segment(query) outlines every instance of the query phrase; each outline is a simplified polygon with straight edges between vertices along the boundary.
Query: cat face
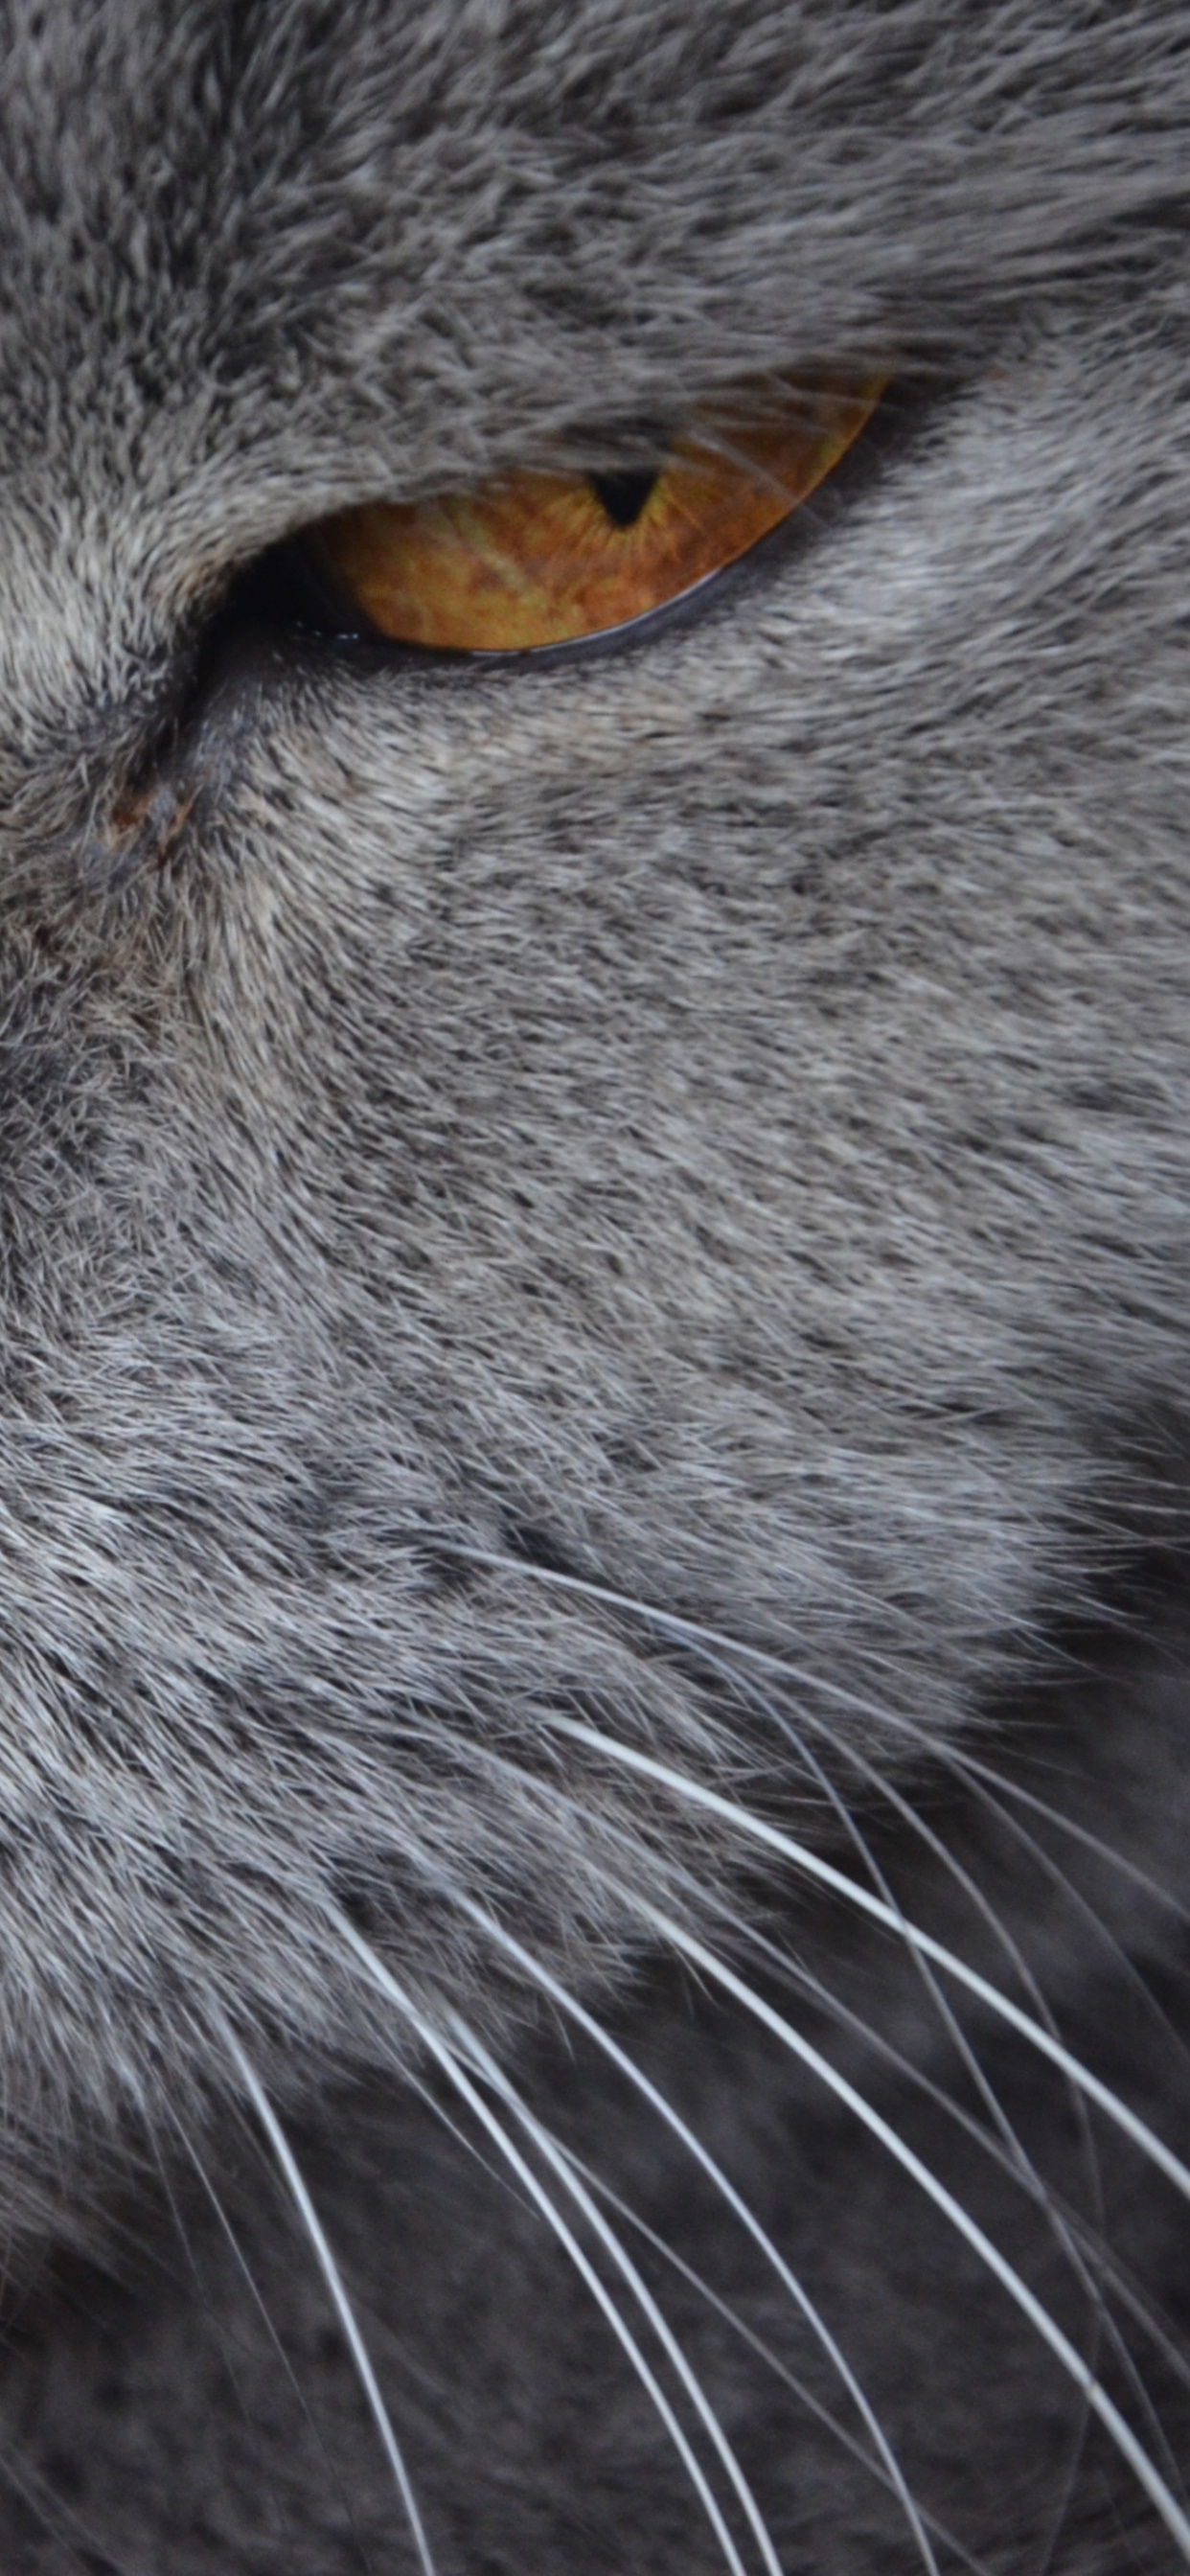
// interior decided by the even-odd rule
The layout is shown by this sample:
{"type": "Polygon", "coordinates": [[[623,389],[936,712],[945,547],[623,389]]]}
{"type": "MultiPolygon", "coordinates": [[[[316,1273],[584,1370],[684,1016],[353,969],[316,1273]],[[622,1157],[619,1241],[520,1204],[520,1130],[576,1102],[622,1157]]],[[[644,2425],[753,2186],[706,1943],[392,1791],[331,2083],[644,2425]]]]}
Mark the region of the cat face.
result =
{"type": "Polygon", "coordinates": [[[77,2188],[78,2132],[194,2106],[238,2061],[303,2079],[344,2054],[391,2059],[460,2007],[491,2036],[527,1981],[490,1921],[587,1991],[670,1918],[701,1927],[733,1878],[733,1836],[646,1765],[723,1785],[742,1758],[788,1795],[819,1795],[773,1719],[773,1691],[851,1748],[944,1745],[1150,1528],[1180,1514],[1190,957],[1181,790],[1187,477],[1180,193],[1185,46],[1155,14],[860,7],[541,6],[18,13],[6,34],[0,437],[0,861],[3,869],[0,1934],[12,2221],[77,2188]],[[567,655],[448,661],[342,636],[288,611],[254,568],[336,512],[602,466],[755,386],[815,385],[829,371],[891,380],[878,420],[781,535],[676,618],[567,655]],[[364,1933],[413,2015],[365,1974],[343,1923],[364,1933]]]}

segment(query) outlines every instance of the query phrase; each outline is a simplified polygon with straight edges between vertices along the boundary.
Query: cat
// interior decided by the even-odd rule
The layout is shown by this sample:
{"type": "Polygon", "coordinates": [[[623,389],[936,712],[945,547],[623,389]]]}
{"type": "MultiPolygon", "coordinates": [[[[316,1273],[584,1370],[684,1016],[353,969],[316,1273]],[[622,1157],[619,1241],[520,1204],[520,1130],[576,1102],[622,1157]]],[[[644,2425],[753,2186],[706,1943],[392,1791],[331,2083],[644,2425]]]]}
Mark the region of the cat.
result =
{"type": "Polygon", "coordinates": [[[0,2386],[0,2562],[11,2576],[405,2576],[844,2576],[923,2568],[1099,2576],[1190,2561],[1190,2085],[1187,2078],[1190,873],[1186,849],[1190,20],[1155,0],[419,0],[21,0],[3,19],[0,438],[0,1349],[0,2194],[7,2262],[0,2386]],[[770,535],[632,617],[504,651],[423,650],[346,599],[342,530],[450,526],[490,495],[609,494],[627,527],[693,438],[729,480],[759,419],[813,436],[832,386],[855,408],[846,454],[770,535]]]}

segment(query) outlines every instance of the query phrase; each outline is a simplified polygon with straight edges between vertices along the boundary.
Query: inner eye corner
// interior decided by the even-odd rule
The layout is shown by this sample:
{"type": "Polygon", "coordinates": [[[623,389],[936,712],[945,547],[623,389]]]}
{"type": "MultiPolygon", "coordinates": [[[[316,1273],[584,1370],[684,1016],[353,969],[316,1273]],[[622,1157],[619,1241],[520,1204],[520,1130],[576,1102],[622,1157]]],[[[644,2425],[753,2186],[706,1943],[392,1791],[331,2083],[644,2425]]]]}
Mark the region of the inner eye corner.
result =
{"type": "Polygon", "coordinates": [[[250,624],[306,637],[314,641],[364,639],[368,633],[367,622],[344,589],[332,578],[318,542],[318,526],[299,528],[247,563],[235,575],[214,622],[222,629],[237,624],[250,624]]]}

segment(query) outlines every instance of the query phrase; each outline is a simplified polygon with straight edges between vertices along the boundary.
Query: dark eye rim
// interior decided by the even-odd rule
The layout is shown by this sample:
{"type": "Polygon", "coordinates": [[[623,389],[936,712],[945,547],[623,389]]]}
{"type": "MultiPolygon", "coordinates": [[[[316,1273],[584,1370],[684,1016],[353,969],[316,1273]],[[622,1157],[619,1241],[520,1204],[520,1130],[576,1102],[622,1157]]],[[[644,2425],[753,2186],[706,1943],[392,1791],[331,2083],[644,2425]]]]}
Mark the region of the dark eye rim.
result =
{"type": "Polygon", "coordinates": [[[662,636],[708,622],[769,582],[774,572],[821,538],[840,513],[852,508],[912,440],[916,439],[951,385],[895,377],[860,434],[814,492],[744,553],[668,601],[623,624],[559,643],[518,650],[474,650],[420,646],[389,640],[375,633],[319,567],[300,530],[249,564],[237,577],[209,631],[208,646],[254,640],[308,673],[330,662],[365,675],[395,672],[490,684],[496,679],[647,650],[662,636]]]}

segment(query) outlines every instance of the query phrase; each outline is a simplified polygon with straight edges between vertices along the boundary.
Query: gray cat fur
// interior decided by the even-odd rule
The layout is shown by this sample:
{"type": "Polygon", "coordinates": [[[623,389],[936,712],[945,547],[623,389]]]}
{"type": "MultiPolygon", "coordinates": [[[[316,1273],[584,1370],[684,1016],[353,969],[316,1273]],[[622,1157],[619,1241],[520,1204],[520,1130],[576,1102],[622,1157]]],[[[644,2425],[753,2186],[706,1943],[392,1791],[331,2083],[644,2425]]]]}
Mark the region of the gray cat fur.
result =
{"type": "MultiPolygon", "coordinates": [[[[23,0],[0,36],[0,980],[0,1962],[4,2217],[17,2281],[2,2379],[5,2569],[313,2576],[411,2566],[409,2537],[312,2260],[244,2141],[232,2031],[285,2111],[369,2324],[443,2576],[702,2576],[715,2540],[626,2364],[542,2229],[436,2123],[407,2026],[366,1981],[340,1927],[345,1906],[425,2011],[465,2010],[578,2145],[841,2416],[838,2383],[659,2129],[590,2056],[560,2054],[531,1998],[455,1900],[479,1900],[632,2035],[809,2275],[901,2446],[925,2505],[995,2568],[1081,2576],[1175,2564],[1172,2544],[1012,2305],[811,2080],[650,1963],[642,1894],[722,1946],[725,1903],[781,1929],[789,1894],[741,1873],[735,1838],[555,1726],[576,1715],[818,1835],[863,1874],[784,1721],[872,1808],[855,1756],[895,1766],[995,1901],[1067,2027],[1172,2137],[1190,2135],[1175,2045],[1128,1983],[1146,1965],[1177,2018],[1178,1916],[1085,1852],[1082,1912],[1008,1835],[958,1795],[948,1749],[973,1741],[1073,1814],[1187,1898],[1184,1642],[1190,1237],[1190,870],[1186,864],[1190,19],[1170,5],[582,0],[213,8],[23,0]],[[360,497],[407,497],[559,456],[595,466],[727,388],[847,364],[892,372],[894,436],[701,614],[620,651],[492,672],[363,657],[219,622],[231,577],[281,537],[360,497]],[[231,2216],[308,2414],[195,2176],[188,2139],[231,2216]]],[[[678,2282],[679,2313],[792,2572],[920,2565],[897,2500],[678,2282]]],[[[873,2051],[807,2003],[804,2022],[956,2183],[1085,2342],[1089,2303],[1026,2196],[873,2051]]],[[[801,1897],[795,1933],[815,1971],[939,2082],[957,2063],[915,1970],[801,1897]]],[[[1099,2228],[1175,2310],[1190,2297],[1185,2206],[1105,2139],[1099,2228]]],[[[1088,2193],[1068,2097],[977,2023],[978,2045],[1055,2193],[1088,2193]]],[[[925,1844],[883,1826],[899,1896],[1002,1978],[1005,1956],[925,1844]]],[[[1185,2394],[1168,2368],[1145,2437],[1185,2456],[1185,2394]]]]}

